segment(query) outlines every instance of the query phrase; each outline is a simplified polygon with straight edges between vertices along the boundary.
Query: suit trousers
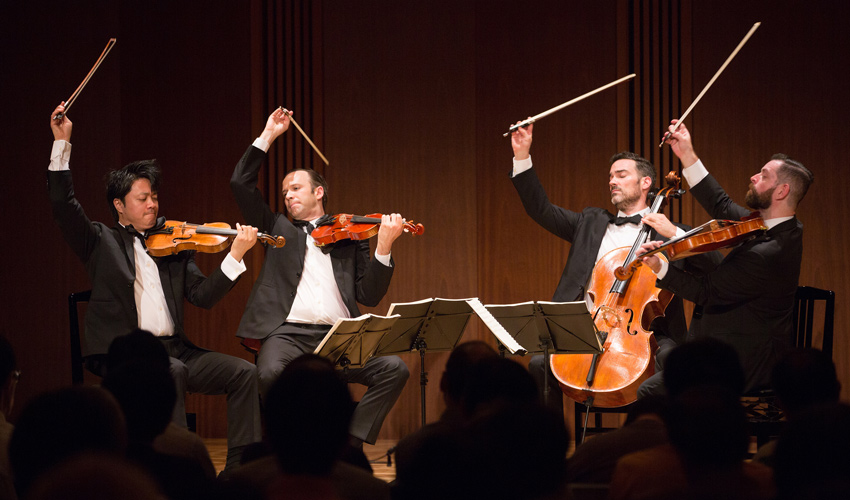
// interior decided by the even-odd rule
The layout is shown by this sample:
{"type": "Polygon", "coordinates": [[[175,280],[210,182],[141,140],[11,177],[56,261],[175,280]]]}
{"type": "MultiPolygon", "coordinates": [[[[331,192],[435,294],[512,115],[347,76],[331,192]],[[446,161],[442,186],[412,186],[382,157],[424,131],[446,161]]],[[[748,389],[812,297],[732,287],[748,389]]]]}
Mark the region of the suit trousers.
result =
{"type": "Polygon", "coordinates": [[[229,449],[245,446],[262,440],[262,432],[256,369],[252,363],[240,358],[188,345],[177,336],[161,339],[170,357],[170,366],[177,390],[177,397],[172,420],[178,426],[187,427],[185,407],[185,392],[214,395],[227,394],[227,440],[229,449]]]}
{"type": "MultiPolygon", "coordinates": [[[[349,431],[352,436],[370,444],[374,444],[384,420],[403,390],[409,375],[408,366],[397,356],[380,356],[370,358],[362,368],[348,369],[343,372],[345,381],[349,383],[357,383],[369,387],[355,409],[349,431]]],[[[284,323],[264,339],[257,360],[257,369],[261,395],[265,395],[287,364],[297,357],[314,351],[331,327],[327,325],[315,325],[291,323],[284,323]]]]}

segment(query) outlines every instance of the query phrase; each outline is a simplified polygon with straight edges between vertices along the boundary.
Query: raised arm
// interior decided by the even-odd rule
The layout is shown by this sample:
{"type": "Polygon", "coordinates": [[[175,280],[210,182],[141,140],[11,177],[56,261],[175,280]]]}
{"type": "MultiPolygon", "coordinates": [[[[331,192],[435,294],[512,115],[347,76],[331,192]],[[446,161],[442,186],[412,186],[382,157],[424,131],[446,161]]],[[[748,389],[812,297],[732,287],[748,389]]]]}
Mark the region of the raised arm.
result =
{"type": "Polygon", "coordinates": [[[261,232],[271,233],[276,217],[257,187],[260,167],[267,157],[266,152],[271,143],[288,129],[290,122],[289,116],[284,108],[277,108],[269,117],[263,130],[255,143],[250,146],[238,163],[231,178],[230,186],[242,214],[248,224],[260,228],[261,232]]]}
{"type": "Polygon", "coordinates": [[[50,125],[55,141],[64,141],[68,144],[55,142],[47,174],[48,178],[48,193],[54,218],[62,233],[63,237],[81,261],[86,262],[93,251],[100,235],[101,225],[92,223],[75,197],[73,183],[70,170],[63,164],[68,161],[70,154],[70,141],[73,124],[66,114],[60,119],[52,119],[59,113],[64,113],[64,102],[59,104],[51,114],[50,125]]]}

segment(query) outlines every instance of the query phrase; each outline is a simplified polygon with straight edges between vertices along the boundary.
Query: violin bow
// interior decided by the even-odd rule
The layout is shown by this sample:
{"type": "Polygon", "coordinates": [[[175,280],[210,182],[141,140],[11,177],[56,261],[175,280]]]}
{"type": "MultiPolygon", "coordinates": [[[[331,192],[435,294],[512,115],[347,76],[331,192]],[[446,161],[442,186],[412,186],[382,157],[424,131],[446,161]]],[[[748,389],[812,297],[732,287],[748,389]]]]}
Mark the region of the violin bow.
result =
{"type": "Polygon", "coordinates": [[[582,100],[610,87],[617,85],[636,76],[634,73],[612,82],[564,103],[557,106],[532,117],[524,121],[510,127],[509,131],[503,134],[503,137],[506,137],[518,129],[518,128],[525,127],[544,117],[582,100]]]}
{"type": "Polygon", "coordinates": [[[64,115],[68,111],[75,100],[79,95],[90,79],[99,67],[117,41],[117,38],[110,38],[106,46],[92,68],[74,92],[65,103],[65,109],[63,113],[59,113],[52,118],[55,120],[61,119],[64,115]]]}
{"type": "Polygon", "coordinates": [[[330,162],[327,159],[317,147],[310,138],[298,124],[293,117],[293,113],[285,108],[280,107],[289,117],[291,122],[301,134],[314,150],[321,158],[328,167],[330,162]]]}
{"type": "Polygon", "coordinates": [[[662,147],[671,134],[677,130],[684,120],[719,76],[748,40],[760,25],[760,22],[756,22],[733,51],[707,84],[700,93],[683,114],[677,121],[672,131],[668,131],[662,138],[659,148],[662,147]]]}

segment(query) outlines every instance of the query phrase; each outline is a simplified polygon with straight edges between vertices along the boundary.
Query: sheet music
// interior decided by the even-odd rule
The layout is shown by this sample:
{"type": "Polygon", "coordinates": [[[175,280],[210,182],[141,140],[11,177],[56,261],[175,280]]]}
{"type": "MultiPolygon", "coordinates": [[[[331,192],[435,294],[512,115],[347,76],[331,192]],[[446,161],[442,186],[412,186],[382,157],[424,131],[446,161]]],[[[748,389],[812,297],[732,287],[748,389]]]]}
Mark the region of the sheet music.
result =
{"type": "Polygon", "coordinates": [[[494,317],[477,298],[467,300],[467,302],[473,310],[503,345],[513,354],[518,354],[523,355],[527,352],[494,317]]]}

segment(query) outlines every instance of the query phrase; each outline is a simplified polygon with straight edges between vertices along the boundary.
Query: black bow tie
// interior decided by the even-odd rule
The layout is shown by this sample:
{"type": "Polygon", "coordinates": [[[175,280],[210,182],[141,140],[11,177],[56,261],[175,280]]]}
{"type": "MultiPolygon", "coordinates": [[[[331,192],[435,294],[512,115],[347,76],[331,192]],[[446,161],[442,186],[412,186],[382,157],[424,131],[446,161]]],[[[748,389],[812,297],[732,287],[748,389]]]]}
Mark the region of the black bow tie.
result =
{"type": "Polygon", "coordinates": [[[143,248],[146,248],[146,239],[145,235],[137,231],[132,225],[127,225],[126,228],[127,232],[141,241],[143,248]]]}
{"type": "Polygon", "coordinates": [[[619,226],[628,223],[639,225],[642,219],[642,215],[637,214],[629,217],[617,217],[612,221],[615,225],[619,226]]]}
{"type": "Polygon", "coordinates": [[[316,227],[311,223],[307,221],[297,220],[293,220],[293,225],[298,228],[305,230],[309,235],[316,227]]]}

